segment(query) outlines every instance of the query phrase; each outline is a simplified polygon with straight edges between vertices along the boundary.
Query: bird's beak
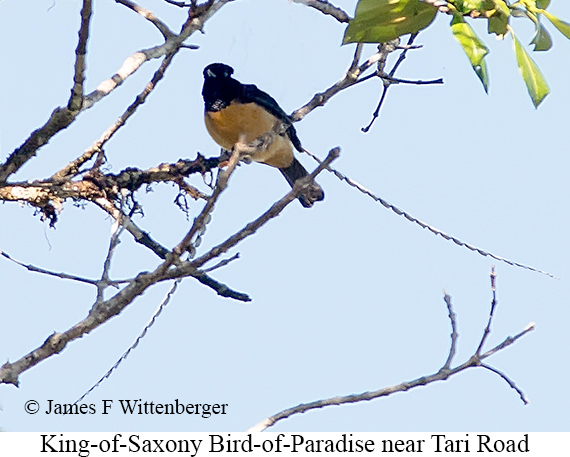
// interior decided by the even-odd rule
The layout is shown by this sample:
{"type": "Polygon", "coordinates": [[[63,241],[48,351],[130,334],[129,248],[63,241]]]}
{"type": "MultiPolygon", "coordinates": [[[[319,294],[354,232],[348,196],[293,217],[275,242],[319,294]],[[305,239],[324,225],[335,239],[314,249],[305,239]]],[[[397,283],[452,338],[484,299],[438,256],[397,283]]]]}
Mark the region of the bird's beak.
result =
{"type": "Polygon", "coordinates": [[[216,77],[216,74],[209,69],[207,71],[207,76],[210,77],[216,77]]]}

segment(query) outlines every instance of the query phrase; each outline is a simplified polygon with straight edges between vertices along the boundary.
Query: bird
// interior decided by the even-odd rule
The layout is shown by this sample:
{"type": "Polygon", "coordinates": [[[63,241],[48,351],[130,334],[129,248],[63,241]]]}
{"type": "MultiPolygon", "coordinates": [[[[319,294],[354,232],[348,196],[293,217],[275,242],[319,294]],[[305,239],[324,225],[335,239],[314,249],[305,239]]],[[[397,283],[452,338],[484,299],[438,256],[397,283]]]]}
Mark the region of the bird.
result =
{"type": "MultiPolygon", "coordinates": [[[[243,141],[248,144],[263,136],[269,142],[251,153],[251,159],[279,169],[292,188],[296,181],[307,176],[308,172],[294,155],[293,148],[300,152],[304,150],[291,119],[279,105],[276,100],[253,84],[243,84],[232,77],[234,70],[231,66],[221,63],[212,63],[203,69],[204,82],[202,92],[204,103],[204,116],[206,128],[213,140],[225,150],[231,151],[238,142],[243,141]]],[[[302,191],[298,198],[303,207],[310,208],[317,201],[324,200],[324,191],[317,183],[313,182],[302,191]]]]}

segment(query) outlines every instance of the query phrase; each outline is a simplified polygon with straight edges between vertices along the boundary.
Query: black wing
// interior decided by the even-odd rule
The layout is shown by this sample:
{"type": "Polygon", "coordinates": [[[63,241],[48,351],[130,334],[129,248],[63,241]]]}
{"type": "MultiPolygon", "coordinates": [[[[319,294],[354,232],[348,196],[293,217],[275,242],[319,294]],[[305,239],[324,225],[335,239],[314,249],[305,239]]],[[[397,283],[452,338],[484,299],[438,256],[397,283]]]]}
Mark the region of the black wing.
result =
{"type": "Polygon", "coordinates": [[[254,85],[248,84],[242,84],[242,91],[239,97],[239,101],[243,103],[249,103],[253,102],[264,108],[282,122],[287,128],[286,133],[293,144],[298,151],[302,152],[303,148],[293,125],[292,124],[291,119],[279,105],[275,99],[265,92],[261,90],[254,85]]]}

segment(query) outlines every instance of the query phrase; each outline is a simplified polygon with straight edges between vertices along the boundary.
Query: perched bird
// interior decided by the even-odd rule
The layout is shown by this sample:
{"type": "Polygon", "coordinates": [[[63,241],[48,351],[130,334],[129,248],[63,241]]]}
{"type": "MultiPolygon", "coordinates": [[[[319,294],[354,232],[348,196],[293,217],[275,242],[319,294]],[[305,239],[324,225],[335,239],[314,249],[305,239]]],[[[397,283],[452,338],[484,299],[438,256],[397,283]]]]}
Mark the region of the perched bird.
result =
{"type": "MultiPolygon", "coordinates": [[[[232,67],[221,63],[212,63],[203,70],[204,80],[202,94],[205,105],[205,125],[210,135],[223,149],[231,151],[237,142],[241,140],[248,144],[270,132],[277,132],[269,136],[270,142],[251,153],[251,159],[278,168],[292,187],[297,180],[309,175],[307,171],[294,155],[293,146],[301,152],[303,148],[290,118],[272,97],[259,89],[255,85],[243,84],[231,77],[234,71],[232,67]]],[[[318,184],[312,182],[298,198],[304,207],[311,207],[313,203],[324,199],[324,192],[318,184]]]]}

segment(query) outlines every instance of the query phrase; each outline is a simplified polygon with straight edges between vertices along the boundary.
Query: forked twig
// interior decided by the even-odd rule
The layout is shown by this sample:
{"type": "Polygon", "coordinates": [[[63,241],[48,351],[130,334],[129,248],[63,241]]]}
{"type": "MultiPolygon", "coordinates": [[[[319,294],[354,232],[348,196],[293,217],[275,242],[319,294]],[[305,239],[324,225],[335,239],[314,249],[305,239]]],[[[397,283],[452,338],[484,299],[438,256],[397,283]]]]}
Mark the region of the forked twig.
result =
{"type": "MultiPolygon", "coordinates": [[[[455,353],[458,336],[456,330],[456,318],[452,308],[451,296],[444,294],[452,329],[450,350],[446,362],[438,372],[396,385],[369,392],[329,398],[299,405],[284,410],[267,418],[250,428],[247,432],[260,432],[272,426],[278,422],[294,415],[329,406],[368,401],[378,398],[388,396],[397,392],[404,392],[416,387],[423,386],[438,381],[445,380],[454,375],[469,368],[481,367],[497,374],[509,384],[520,396],[524,404],[528,403],[526,396],[504,373],[483,363],[482,360],[513,343],[530,331],[534,329],[533,325],[528,326],[525,330],[514,337],[509,337],[499,345],[482,355],[476,351],[466,362],[453,368],[449,368],[455,353]]],[[[490,320],[493,317],[490,312],[490,320]]]]}

